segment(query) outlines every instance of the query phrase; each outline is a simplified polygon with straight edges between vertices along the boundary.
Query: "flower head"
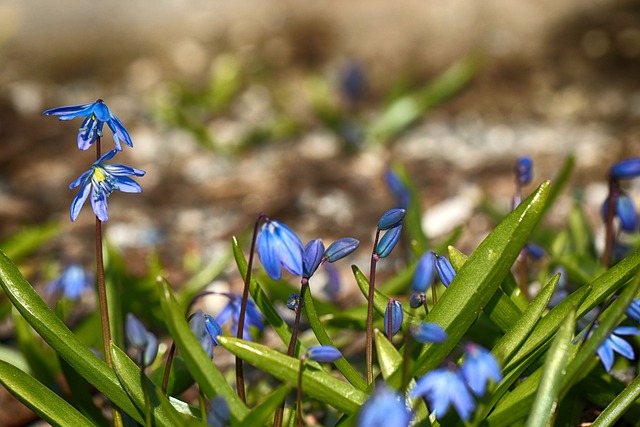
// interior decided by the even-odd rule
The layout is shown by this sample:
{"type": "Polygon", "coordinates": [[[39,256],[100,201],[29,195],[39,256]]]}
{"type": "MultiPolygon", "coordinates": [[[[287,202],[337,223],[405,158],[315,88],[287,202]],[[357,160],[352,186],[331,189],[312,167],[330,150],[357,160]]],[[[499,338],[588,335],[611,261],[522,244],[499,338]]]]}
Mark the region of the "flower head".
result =
{"type": "Polygon", "coordinates": [[[487,384],[490,379],[495,382],[499,382],[502,378],[502,374],[501,369],[495,357],[487,350],[482,347],[472,343],[466,345],[465,358],[461,368],[462,375],[472,391],[476,396],[480,397],[485,394],[487,384]]]}
{"type": "Polygon", "coordinates": [[[614,351],[626,358],[630,360],[634,359],[635,355],[631,345],[620,336],[629,335],[640,335],[640,331],[637,327],[621,326],[615,328],[611,334],[598,349],[597,352],[606,371],[609,372],[613,366],[614,360],[614,351]]]}
{"type": "MultiPolygon", "coordinates": [[[[216,317],[217,324],[222,325],[231,319],[233,336],[237,335],[240,315],[242,298],[241,295],[233,293],[223,293],[229,300],[228,304],[223,309],[216,317]]],[[[250,327],[254,326],[262,332],[264,331],[264,326],[262,320],[262,315],[252,300],[248,299],[246,309],[246,318],[244,323],[243,338],[249,340],[251,339],[250,331],[250,327]]]]}
{"type": "Polygon", "coordinates": [[[378,222],[377,226],[379,230],[388,230],[397,226],[401,224],[406,214],[406,210],[404,209],[394,208],[384,213],[378,222]]]}
{"type": "Polygon", "coordinates": [[[409,190],[396,174],[391,170],[387,170],[385,173],[385,179],[388,187],[395,198],[398,208],[407,209],[411,198],[411,194],[409,190]]]}
{"type": "Polygon", "coordinates": [[[436,255],[435,263],[435,267],[441,282],[446,287],[448,287],[456,276],[456,272],[448,259],[442,256],[436,255]]]}
{"type": "Polygon", "coordinates": [[[410,391],[411,398],[422,397],[428,401],[429,407],[435,414],[436,418],[442,418],[448,411],[452,404],[462,420],[468,420],[472,412],[476,406],[474,399],[466,385],[463,378],[458,371],[445,368],[440,368],[429,372],[418,380],[415,387],[410,391]]]}
{"type": "Polygon", "coordinates": [[[411,419],[411,415],[407,409],[404,400],[400,394],[392,390],[385,385],[377,387],[372,395],[362,408],[358,417],[358,427],[407,427],[411,419]]]}
{"type": "Polygon", "coordinates": [[[332,263],[343,258],[347,256],[357,249],[359,242],[356,238],[346,237],[337,240],[332,243],[325,251],[323,257],[324,260],[330,263],[332,263]]]}
{"type": "Polygon", "coordinates": [[[387,336],[394,336],[400,329],[402,325],[404,314],[401,303],[400,301],[390,298],[384,315],[384,324],[385,332],[387,336]]]}
{"type": "Polygon", "coordinates": [[[146,367],[147,366],[151,365],[157,356],[158,348],[158,341],[155,335],[147,330],[137,317],[131,313],[128,313],[126,317],[125,326],[125,332],[130,343],[138,352],[138,357],[146,367]]]}
{"type": "Polygon", "coordinates": [[[257,248],[258,254],[266,272],[274,280],[279,280],[281,276],[281,269],[283,267],[292,274],[299,276],[303,276],[303,263],[304,249],[300,240],[297,236],[289,227],[275,220],[267,220],[261,227],[260,232],[257,238],[257,248]]]}
{"type": "Polygon", "coordinates": [[[105,122],[113,132],[116,150],[121,151],[122,149],[120,141],[131,147],[134,145],[128,132],[117,117],[110,112],[103,100],[99,99],[93,103],[67,106],[46,110],[43,114],[60,116],[58,120],[70,120],[77,117],[85,117],[78,133],[78,148],[82,150],[86,150],[95,142],[98,137],[102,137],[102,130],[105,122]]]}
{"type": "Polygon", "coordinates": [[[315,272],[322,262],[325,249],[323,244],[320,239],[316,239],[311,241],[306,245],[304,249],[303,264],[303,272],[302,276],[307,279],[311,277],[315,272]]]}
{"type": "Polygon", "coordinates": [[[91,168],[69,185],[70,189],[80,186],[80,189],[73,201],[70,210],[71,222],[77,218],[82,207],[91,192],[91,202],[94,213],[100,220],[104,222],[108,220],[108,212],[107,199],[114,190],[130,193],[140,193],[142,189],[139,184],[129,177],[132,176],[144,176],[145,172],[131,167],[118,164],[105,164],[102,162],[112,159],[118,151],[114,149],[105,154],[92,164],[91,168]]]}
{"type": "Polygon", "coordinates": [[[532,172],[533,162],[531,158],[527,156],[520,156],[517,161],[515,170],[516,178],[520,185],[524,185],[529,184],[532,178],[532,172]]]}
{"type": "Polygon", "coordinates": [[[333,362],[341,358],[342,358],[342,353],[336,348],[332,346],[315,346],[308,348],[306,354],[309,359],[314,361],[326,363],[333,362]]]}
{"type": "Polygon", "coordinates": [[[409,304],[411,308],[416,309],[422,306],[426,303],[426,298],[424,294],[419,292],[414,292],[411,296],[409,300],[409,304]]]}
{"type": "MultiPolygon", "coordinates": [[[[621,228],[625,231],[634,232],[638,227],[638,217],[635,208],[631,199],[626,193],[622,192],[615,197],[615,209],[614,213],[620,220],[621,228]]],[[[609,202],[610,198],[608,197],[603,204],[601,210],[602,217],[606,222],[609,208],[609,202]]]]}
{"type": "Polygon", "coordinates": [[[197,312],[193,314],[189,320],[189,327],[198,340],[198,341],[207,355],[211,358],[213,358],[213,348],[220,343],[218,343],[217,339],[214,339],[214,335],[209,331],[205,315],[200,309],[197,312]]]}
{"type": "Polygon", "coordinates": [[[617,180],[624,179],[631,179],[640,176],[640,158],[630,158],[621,161],[615,164],[611,167],[610,172],[611,177],[617,180]]]}
{"type": "Polygon", "coordinates": [[[375,249],[375,254],[380,258],[384,258],[388,256],[396,245],[401,235],[402,225],[403,224],[399,224],[385,232],[375,249]]]}
{"type": "Polygon", "coordinates": [[[93,282],[92,276],[83,268],[77,264],[71,264],[63,270],[62,274],[59,277],[47,284],[45,288],[45,292],[50,295],[54,293],[61,292],[66,297],[72,300],[76,300],[86,291],[92,288],[93,282]]]}
{"type": "Polygon", "coordinates": [[[424,293],[429,285],[432,283],[435,277],[435,253],[432,251],[428,251],[420,257],[414,273],[411,285],[411,289],[415,292],[424,293]]]}
{"type": "Polygon", "coordinates": [[[411,332],[412,335],[415,340],[422,343],[439,343],[445,341],[447,337],[446,333],[441,326],[435,323],[426,322],[422,322],[412,327],[411,332]]]}

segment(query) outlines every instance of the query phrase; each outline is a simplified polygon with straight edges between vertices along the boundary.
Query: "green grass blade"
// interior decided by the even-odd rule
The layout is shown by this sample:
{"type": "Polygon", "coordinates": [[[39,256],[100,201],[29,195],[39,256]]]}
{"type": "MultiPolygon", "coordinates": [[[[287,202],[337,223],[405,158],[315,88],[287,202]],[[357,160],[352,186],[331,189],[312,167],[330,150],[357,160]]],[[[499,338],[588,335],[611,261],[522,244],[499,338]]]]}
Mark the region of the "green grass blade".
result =
{"type": "Polygon", "coordinates": [[[374,334],[378,364],[382,374],[382,376],[386,381],[401,364],[403,360],[402,356],[394,346],[380,330],[375,329],[374,334]]]}
{"type": "Polygon", "coordinates": [[[615,426],[618,421],[629,407],[635,403],[640,397],[640,376],[637,376],[602,412],[598,417],[591,425],[591,427],[606,427],[615,426]]]}
{"type": "Polygon", "coordinates": [[[277,388],[261,403],[252,409],[250,413],[241,422],[238,427],[247,427],[264,426],[269,425],[269,421],[273,420],[273,416],[278,407],[280,407],[291,390],[291,387],[286,384],[282,384],[277,388]]]}

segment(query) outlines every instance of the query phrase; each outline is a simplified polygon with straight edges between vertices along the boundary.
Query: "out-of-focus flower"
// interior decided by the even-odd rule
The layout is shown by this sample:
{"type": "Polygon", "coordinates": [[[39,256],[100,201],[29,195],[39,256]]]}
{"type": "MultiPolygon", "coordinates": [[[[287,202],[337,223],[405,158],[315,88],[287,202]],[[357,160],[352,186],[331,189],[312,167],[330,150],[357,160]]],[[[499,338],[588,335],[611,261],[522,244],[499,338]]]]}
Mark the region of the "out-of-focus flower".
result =
{"type": "Polygon", "coordinates": [[[289,296],[286,304],[288,309],[289,309],[295,312],[299,309],[300,298],[300,294],[298,293],[293,293],[289,295],[289,296]]]}
{"type": "Polygon", "coordinates": [[[260,232],[257,238],[257,248],[258,254],[265,270],[270,277],[275,280],[279,280],[281,276],[281,269],[283,267],[292,274],[299,276],[303,276],[303,260],[304,248],[299,238],[289,227],[275,220],[267,220],[261,227],[260,232]]]}
{"type": "MultiPolygon", "coordinates": [[[[616,196],[615,216],[619,218],[621,227],[625,231],[632,232],[638,229],[638,217],[635,208],[631,199],[626,193],[622,192],[616,196]]],[[[609,208],[609,198],[607,198],[603,204],[601,210],[602,217],[606,222],[609,208]]]]}
{"type": "Polygon", "coordinates": [[[444,257],[440,256],[436,254],[435,265],[436,270],[441,281],[445,287],[448,287],[456,276],[456,273],[452,265],[448,259],[444,257]]]}
{"type": "Polygon", "coordinates": [[[206,331],[210,335],[215,346],[220,345],[219,341],[217,337],[222,335],[222,329],[218,322],[211,316],[207,314],[204,314],[205,323],[206,331]]]}
{"type": "Polygon", "coordinates": [[[323,259],[327,262],[332,263],[343,258],[347,256],[356,250],[359,245],[359,241],[357,239],[349,237],[345,237],[337,240],[330,245],[324,252],[323,259]]]}
{"type": "MultiPolygon", "coordinates": [[[[232,323],[232,331],[234,336],[237,335],[242,299],[241,295],[233,293],[220,293],[229,299],[229,302],[216,317],[217,322],[222,325],[230,319],[232,323]]],[[[249,299],[247,302],[245,324],[244,322],[243,338],[247,340],[251,340],[250,329],[251,326],[258,328],[260,332],[264,331],[263,317],[253,301],[249,299]]]]}
{"type": "Polygon", "coordinates": [[[527,156],[520,156],[517,161],[515,171],[518,182],[522,185],[526,185],[530,183],[532,178],[532,172],[533,162],[531,158],[527,156]]]}
{"type": "Polygon", "coordinates": [[[404,314],[401,303],[400,301],[390,298],[384,315],[384,326],[386,335],[389,336],[389,335],[394,336],[400,329],[402,325],[404,314]]]}
{"type": "Polygon", "coordinates": [[[384,213],[378,222],[377,226],[379,230],[388,230],[393,228],[401,224],[406,214],[406,209],[401,209],[396,208],[392,209],[384,213]]]}
{"type": "Polygon", "coordinates": [[[408,206],[411,199],[411,194],[409,190],[395,173],[391,170],[387,170],[385,173],[385,179],[388,187],[395,198],[398,208],[404,209],[408,209],[408,206]]]}
{"type": "Polygon", "coordinates": [[[434,323],[426,322],[422,322],[412,327],[411,332],[412,337],[417,341],[423,343],[439,343],[445,341],[447,337],[447,335],[440,325],[434,323]]]}
{"type": "Polygon", "coordinates": [[[377,386],[375,391],[362,408],[358,417],[358,427],[408,427],[411,419],[411,415],[407,409],[404,400],[400,394],[395,392],[385,385],[377,386]]]}
{"type": "Polygon", "coordinates": [[[93,281],[93,277],[83,268],[77,264],[71,264],[63,270],[60,276],[46,285],[45,292],[49,295],[56,293],[61,293],[66,297],[75,301],[86,291],[92,289],[93,281]]]}
{"type": "Polygon", "coordinates": [[[414,292],[424,293],[429,285],[432,283],[435,277],[435,253],[432,251],[428,251],[421,256],[418,262],[412,279],[411,288],[414,292]]]}
{"type": "Polygon", "coordinates": [[[308,348],[306,354],[309,359],[317,362],[330,363],[342,358],[342,353],[336,348],[332,346],[314,346],[308,348]]]}
{"type": "Polygon", "coordinates": [[[396,245],[401,235],[402,224],[400,224],[386,231],[380,240],[375,250],[376,255],[380,258],[384,258],[388,256],[396,245]]]}
{"type": "Polygon", "coordinates": [[[125,331],[130,344],[138,351],[138,355],[145,367],[152,364],[157,357],[158,347],[158,341],[155,335],[147,330],[137,317],[131,313],[128,313],[125,321],[125,331]]]}
{"type": "Polygon", "coordinates": [[[539,260],[543,258],[545,253],[543,248],[536,244],[530,242],[525,245],[527,255],[528,255],[534,260],[539,260]]]}
{"type": "Polygon", "coordinates": [[[225,399],[220,396],[216,396],[211,402],[209,411],[207,411],[207,427],[226,427],[230,425],[229,421],[230,417],[230,410],[227,403],[225,399]]]}
{"type": "Polygon", "coordinates": [[[119,164],[105,164],[102,162],[112,159],[118,151],[114,149],[105,154],[96,161],[89,170],[83,173],[80,177],[70,184],[70,189],[80,186],[80,189],[73,201],[70,210],[71,222],[76,219],[84,203],[91,192],[91,202],[94,213],[100,220],[104,222],[108,220],[108,212],[107,199],[114,190],[130,193],[141,193],[142,189],[139,184],[129,177],[132,176],[145,176],[144,171],[119,164]]]}
{"type": "Polygon", "coordinates": [[[640,335],[640,331],[637,327],[623,326],[615,328],[611,334],[598,349],[597,352],[606,371],[609,373],[614,363],[614,351],[618,353],[629,360],[633,360],[635,356],[632,346],[620,336],[635,335],[640,335]]]}
{"type": "Polygon", "coordinates": [[[409,300],[409,304],[411,308],[415,309],[420,307],[424,305],[426,302],[426,298],[424,294],[419,292],[414,292],[411,296],[409,300]]]}
{"type": "Polygon", "coordinates": [[[98,137],[103,137],[102,132],[105,122],[112,131],[117,151],[122,151],[120,140],[130,147],[134,146],[128,132],[117,117],[110,112],[103,100],[99,99],[96,102],[92,103],[60,107],[47,110],[42,114],[60,116],[58,120],[70,120],[77,117],[85,117],[85,118],[79,130],[77,140],[79,149],[86,150],[95,142],[98,137]]]}
{"type": "Polygon", "coordinates": [[[302,277],[307,279],[312,277],[322,261],[325,250],[323,243],[320,239],[316,239],[311,241],[306,245],[304,249],[303,262],[303,272],[302,277]]]}
{"type": "Polygon", "coordinates": [[[367,86],[365,70],[360,63],[351,60],[342,70],[340,77],[340,90],[342,94],[349,102],[354,104],[362,100],[367,86]]]}
{"type": "Polygon", "coordinates": [[[610,176],[617,180],[624,179],[630,179],[635,178],[640,176],[640,158],[630,158],[621,161],[613,165],[610,170],[610,176]]]}
{"type": "Polygon", "coordinates": [[[626,312],[627,316],[636,321],[640,322],[640,298],[631,302],[631,303],[628,307],[626,312]]]}
{"type": "Polygon", "coordinates": [[[191,330],[204,350],[207,355],[211,358],[213,358],[213,349],[217,342],[217,339],[215,342],[212,335],[208,330],[206,321],[204,313],[200,310],[192,315],[189,321],[189,326],[191,330]]]}
{"type": "Polygon", "coordinates": [[[341,282],[340,273],[334,265],[330,264],[324,264],[324,270],[327,276],[327,281],[323,289],[323,291],[332,301],[336,301],[340,293],[342,283],[341,282]]]}
{"type": "Polygon", "coordinates": [[[501,369],[495,357],[489,351],[482,347],[472,343],[466,344],[465,358],[461,368],[462,375],[474,394],[479,397],[484,396],[488,381],[492,380],[497,383],[502,379],[502,374],[501,369]]]}
{"type": "Polygon", "coordinates": [[[461,419],[467,421],[470,417],[471,413],[475,410],[476,405],[472,395],[459,372],[445,368],[440,368],[429,372],[418,380],[415,387],[411,390],[410,395],[413,398],[421,397],[426,399],[429,405],[429,409],[435,412],[436,418],[440,419],[445,416],[448,411],[450,406],[453,405],[461,419]]]}

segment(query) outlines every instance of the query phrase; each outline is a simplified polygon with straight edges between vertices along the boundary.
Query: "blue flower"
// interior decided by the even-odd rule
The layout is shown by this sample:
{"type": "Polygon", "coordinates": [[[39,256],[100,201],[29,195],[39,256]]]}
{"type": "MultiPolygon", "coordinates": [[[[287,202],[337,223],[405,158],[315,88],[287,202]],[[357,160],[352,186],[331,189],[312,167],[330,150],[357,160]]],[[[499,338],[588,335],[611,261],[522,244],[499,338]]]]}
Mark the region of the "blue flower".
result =
{"type": "MultiPolygon", "coordinates": [[[[621,192],[616,198],[615,214],[620,220],[621,228],[625,231],[634,232],[638,227],[638,217],[635,208],[631,199],[626,193],[621,192]]],[[[609,205],[609,198],[607,198],[603,204],[601,210],[603,220],[607,220],[609,205]]]]}
{"type": "Polygon", "coordinates": [[[401,303],[400,301],[390,298],[384,315],[384,326],[386,335],[389,336],[389,335],[394,336],[400,329],[402,325],[404,314],[401,303]]]}
{"type": "Polygon", "coordinates": [[[435,265],[436,270],[441,281],[445,287],[448,287],[456,276],[456,273],[452,265],[448,259],[444,257],[440,256],[436,254],[435,265]]]}
{"type": "Polygon", "coordinates": [[[327,262],[332,263],[343,258],[347,256],[356,250],[359,245],[359,241],[357,239],[349,237],[345,237],[337,240],[330,245],[324,252],[324,258],[327,262]]]}
{"type": "Polygon", "coordinates": [[[627,316],[636,321],[640,322],[640,299],[635,299],[637,300],[632,301],[630,305],[628,307],[626,312],[627,316]]]}
{"type": "Polygon", "coordinates": [[[325,249],[323,244],[320,239],[316,239],[311,241],[306,245],[304,249],[303,264],[303,272],[302,277],[307,278],[307,279],[313,276],[323,259],[325,249]]]}
{"type": "Polygon", "coordinates": [[[213,335],[209,331],[208,329],[205,315],[200,309],[189,318],[189,327],[198,340],[198,341],[209,358],[213,358],[213,348],[217,345],[218,341],[214,339],[213,335]]]}
{"type": "Polygon", "coordinates": [[[426,322],[422,322],[412,327],[411,332],[412,335],[415,340],[422,343],[439,343],[444,341],[447,339],[447,335],[440,325],[434,323],[426,322]]]}
{"type": "Polygon", "coordinates": [[[59,292],[63,293],[64,296],[75,301],[86,291],[92,288],[93,282],[92,276],[88,273],[78,264],[71,264],[63,270],[62,274],[56,279],[47,284],[44,291],[49,295],[59,292]]]}
{"type": "Polygon", "coordinates": [[[429,285],[432,283],[435,277],[435,253],[432,251],[428,251],[420,257],[414,273],[411,285],[411,289],[415,292],[424,293],[429,285]]]}
{"type": "Polygon", "coordinates": [[[361,100],[366,90],[367,85],[365,71],[361,64],[352,60],[342,69],[340,77],[340,88],[343,95],[349,102],[356,103],[361,100]]]}
{"type": "Polygon", "coordinates": [[[125,326],[125,332],[130,343],[138,352],[138,357],[144,364],[144,366],[149,366],[155,361],[158,351],[158,341],[155,335],[147,330],[137,317],[131,313],[128,313],[126,317],[125,326]]]}
{"type": "Polygon", "coordinates": [[[379,230],[387,230],[395,227],[401,224],[406,214],[406,210],[404,209],[395,208],[388,211],[384,214],[382,216],[378,222],[377,226],[379,230]]]}
{"type": "Polygon", "coordinates": [[[406,210],[408,207],[411,198],[411,194],[409,190],[396,174],[390,170],[385,171],[385,177],[387,185],[394,196],[398,207],[406,210]]]}
{"type": "Polygon", "coordinates": [[[230,410],[228,405],[225,399],[220,396],[216,396],[211,402],[209,411],[207,411],[207,427],[222,427],[229,426],[230,410]]]}
{"type": "Polygon", "coordinates": [[[613,366],[614,360],[614,351],[618,353],[629,360],[633,360],[635,356],[632,346],[619,336],[632,335],[640,335],[640,331],[637,327],[621,326],[615,328],[611,334],[598,349],[597,353],[601,360],[606,371],[609,372],[613,366]]]}
{"type": "Polygon", "coordinates": [[[80,186],[80,189],[73,201],[70,210],[71,221],[75,221],[85,201],[91,192],[91,201],[93,210],[98,219],[104,222],[108,220],[107,207],[107,197],[115,190],[130,193],[140,193],[142,189],[139,184],[128,176],[144,176],[146,172],[119,164],[103,164],[103,162],[112,159],[118,151],[114,149],[105,154],[92,164],[91,168],[69,185],[70,189],[80,186]]]}
{"type": "Polygon", "coordinates": [[[461,419],[468,420],[476,405],[472,395],[466,385],[462,377],[458,372],[445,368],[441,368],[429,372],[417,380],[416,386],[411,390],[410,394],[412,398],[422,397],[428,401],[429,409],[435,412],[436,418],[440,419],[445,416],[448,411],[450,406],[453,405],[461,419]]]}
{"type": "Polygon", "coordinates": [[[396,245],[401,235],[402,224],[400,224],[388,230],[387,230],[379,242],[375,249],[375,254],[380,258],[384,258],[388,256],[396,245]]]}
{"type": "Polygon", "coordinates": [[[528,255],[534,260],[539,260],[543,258],[545,253],[543,248],[540,246],[534,243],[529,242],[525,246],[527,255],[528,255]]]}
{"type": "Polygon", "coordinates": [[[424,294],[425,293],[416,292],[411,295],[411,296],[409,300],[409,304],[411,308],[415,309],[420,307],[424,305],[426,302],[426,298],[424,294]]]}
{"type": "Polygon", "coordinates": [[[610,174],[613,178],[617,180],[624,179],[631,179],[640,176],[640,158],[630,158],[621,161],[613,165],[610,170],[610,174]]]}
{"type": "Polygon", "coordinates": [[[341,358],[342,358],[342,353],[336,348],[332,346],[315,346],[308,348],[306,354],[309,359],[314,361],[326,363],[333,362],[341,358]]]}
{"type": "Polygon", "coordinates": [[[515,169],[516,177],[520,185],[525,185],[531,182],[532,176],[532,172],[533,162],[531,158],[527,156],[522,156],[518,158],[515,169]]]}
{"type": "Polygon", "coordinates": [[[292,274],[299,276],[303,276],[303,257],[304,251],[302,243],[295,233],[287,226],[275,220],[267,220],[262,226],[257,238],[257,248],[258,254],[266,272],[274,280],[279,280],[281,276],[281,268],[283,267],[292,274]]]}
{"type": "MultiPolygon", "coordinates": [[[[233,336],[237,335],[241,306],[242,298],[240,295],[233,293],[223,293],[229,300],[229,302],[215,318],[219,325],[222,325],[231,319],[233,336]]],[[[246,309],[246,318],[245,318],[243,334],[244,339],[251,340],[250,327],[254,326],[262,332],[264,331],[264,326],[262,320],[262,315],[252,300],[248,299],[246,309]]]]}
{"type": "Polygon", "coordinates": [[[79,149],[86,150],[95,142],[98,137],[102,137],[102,130],[105,122],[113,132],[116,150],[121,151],[122,149],[120,141],[131,147],[134,145],[128,132],[117,117],[110,112],[103,100],[99,99],[94,103],[66,106],[47,110],[42,114],[49,115],[58,115],[60,120],[70,120],[77,117],[85,117],[85,119],[80,127],[77,140],[79,149]]]}
{"type": "Polygon", "coordinates": [[[300,299],[300,294],[298,293],[291,293],[288,297],[286,304],[287,308],[295,312],[299,309],[300,299]]]}
{"type": "Polygon", "coordinates": [[[461,368],[462,375],[473,392],[476,396],[480,397],[484,395],[488,381],[492,380],[497,383],[502,379],[502,374],[501,369],[495,357],[487,349],[472,343],[466,345],[465,358],[461,368]]]}
{"type": "Polygon", "coordinates": [[[362,408],[358,417],[358,427],[408,427],[411,419],[411,415],[407,409],[404,400],[400,394],[391,390],[388,386],[383,385],[378,387],[362,408]]]}

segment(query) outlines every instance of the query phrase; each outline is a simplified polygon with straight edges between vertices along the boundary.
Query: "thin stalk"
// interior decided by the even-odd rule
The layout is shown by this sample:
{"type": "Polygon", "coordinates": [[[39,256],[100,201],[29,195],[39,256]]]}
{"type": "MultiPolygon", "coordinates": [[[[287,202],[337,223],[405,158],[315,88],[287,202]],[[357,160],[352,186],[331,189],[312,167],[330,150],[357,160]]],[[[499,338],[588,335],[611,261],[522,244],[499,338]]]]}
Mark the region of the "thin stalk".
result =
{"type": "Polygon", "coordinates": [[[367,376],[367,383],[370,385],[373,381],[373,361],[372,357],[373,349],[373,304],[375,285],[375,274],[377,262],[380,258],[376,253],[376,248],[378,244],[380,233],[380,229],[377,228],[374,242],[370,266],[368,302],[366,339],[366,354],[367,376]]]}
{"type": "MultiPolygon", "coordinates": [[[[254,227],[247,267],[247,271],[245,279],[240,313],[238,323],[237,338],[242,339],[243,335],[247,303],[249,292],[251,277],[251,273],[254,256],[256,241],[260,222],[265,218],[264,214],[260,213],[257,218],[254,227]]],[[[245,404],[246,402],[245,385],[244,380],[243,363],[242,359],[236,356],[236,380],[237,394],[245,404]]]]}
{"type": "Polygon", "coordinates": [[[620,189],[617,181],[610,177],[609,180],[608,208],[606,213],[605,226],[605,245],[602,262],[607,269],[610,266],[614,242],[614,226],[615,204],[616,204],[620,189]]]}
{"type": "Polygon", "coordinates": [[[162,386],[162,390],[165,395],[167,394],[168,383],[173,359],[175,354],[176,349],[175,342],[172,342],[168,355],[165,367],[163,378],[162,386]]]}

